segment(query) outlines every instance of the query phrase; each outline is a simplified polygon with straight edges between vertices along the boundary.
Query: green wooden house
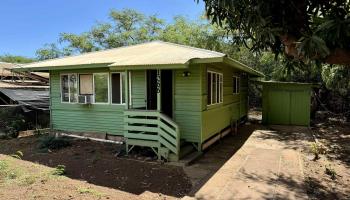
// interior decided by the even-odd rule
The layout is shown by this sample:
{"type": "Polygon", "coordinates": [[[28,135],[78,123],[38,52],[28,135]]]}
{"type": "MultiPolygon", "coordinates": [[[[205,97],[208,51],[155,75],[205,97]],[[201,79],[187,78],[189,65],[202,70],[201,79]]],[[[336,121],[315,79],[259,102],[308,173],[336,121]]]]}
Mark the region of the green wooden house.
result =
{"type": "Polygon", "coordinates": [[[73,132],[91,132],[122,136],[125,140],[127,152],[132,150],[133,146],[142,146],[151,147],[160,158],[177,160],[181,157],[182,147],[189,144],[200,151],[208,145],[208,141],[216,137],[236,123],[247,116],[248,104],[248,81],[250,77],[260,77],[264,75],[230,58],[222,53],[159,41],[142,44],[50,60],[24,65],[19,70],[50,72],[51,124],[52,129],[73,132]]]}

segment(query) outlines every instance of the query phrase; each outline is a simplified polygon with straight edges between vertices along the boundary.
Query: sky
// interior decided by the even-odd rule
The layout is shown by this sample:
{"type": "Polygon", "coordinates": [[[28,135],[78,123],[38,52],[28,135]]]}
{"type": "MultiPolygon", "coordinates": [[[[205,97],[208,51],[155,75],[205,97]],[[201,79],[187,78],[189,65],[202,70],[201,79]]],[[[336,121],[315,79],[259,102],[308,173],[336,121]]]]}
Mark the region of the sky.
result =
{"type": "Polygon", "coordinates": [[[108,21],[108,14],[111,9],[121,10],[125,8],[131,8],[147,15],[157,14],[158,17],[164,19],[168,22],[171,22],[173,17],[177,15],[182,15],[192,19],[197,19],[204,11],[204,4],[201,0],[198,5],[195,0],[30,0],[0,0],[0,55],[9,54],[30,57],[35,57],[35,51],[45,45],[43,44],[57,42],[60,33],[64,32],[75,33],[79,33],[87,31],[97,22],[108,21]]]}

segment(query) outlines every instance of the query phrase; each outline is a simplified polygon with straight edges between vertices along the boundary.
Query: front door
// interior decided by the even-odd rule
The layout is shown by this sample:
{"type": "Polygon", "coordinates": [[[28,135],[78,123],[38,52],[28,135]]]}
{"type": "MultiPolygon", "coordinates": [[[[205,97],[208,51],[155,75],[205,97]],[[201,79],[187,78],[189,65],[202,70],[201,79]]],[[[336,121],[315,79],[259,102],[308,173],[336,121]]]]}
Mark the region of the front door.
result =
{"type": "MultiPolygon", "coordinates": [[[[161,78],[160,87],[161,97],[160,95],[161,101],[161,112],[171,118],[173,117],[173,75],[172,70],[161,70],[161,78]]],[[[146,79],[147,85],[147,110],[156,110],[157,108],[157,70],[147,70],[146,75],[147,73],[147,81],[146,79]]]]}
{"type": "Polygon", "coordinates": [[[173,117],[173,77],[172,70],[162,70],[161,73],[161,111],[166,115],[171,118],[173,117]]]}
{"type": "Polygon", "coordinates": [[[156,110],[157,108],[157,70],[147,70],[146,72],[147,76],[146,80],[147,84],[147,104],[147,110],[156,110]]]}

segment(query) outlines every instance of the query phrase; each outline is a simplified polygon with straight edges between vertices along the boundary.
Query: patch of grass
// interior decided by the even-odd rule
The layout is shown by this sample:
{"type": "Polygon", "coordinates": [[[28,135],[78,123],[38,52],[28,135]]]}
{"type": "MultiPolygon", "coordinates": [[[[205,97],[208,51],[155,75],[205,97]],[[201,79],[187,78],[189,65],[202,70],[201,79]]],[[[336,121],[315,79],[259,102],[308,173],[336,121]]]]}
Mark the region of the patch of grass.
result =
{"type": "Polygon", "coordinates": [[[44,136],[39,139],[39,148],[42,149],[59,149],[64,148],[70,146],[71,146],[71,141],[67,138],[60,137],[48,136],[44,136]]]}
{"type": "Polygon", "coordinates": [[[37,177],[30,175],[24,177],[20,180],[19,185],[23,186],[27,186],[31,185],[35,183],[37,179],[37,177]]]}
{"type": "Polygon", "coordinates": [[[22,159],[23,155],[24,155],[22,151],[18,151],[14,154],[10,155],[12,157],[18,159],[22,159]]]}
{"type": "Polygon", "coordinates": [[[52,175],[61,176],[66,174],[66,166],[64,165],[57,165],[55,169],[53,170],[52,175]]]}
{"type": "Polygon", "coordinates": [[[103,194],[93,189],[89,188],[78,188],[77,191],[81,194],[90,194],[100,198],[101,196],[102,198],[103,194]]]}
{"type": "Polygon", "coordinates": [[[3,160],[1,161],[0,162],[0,179],[16,179],[19,175],[19,174],[18,170],[10,168],[8,162],[8,161],[3,160]]]}

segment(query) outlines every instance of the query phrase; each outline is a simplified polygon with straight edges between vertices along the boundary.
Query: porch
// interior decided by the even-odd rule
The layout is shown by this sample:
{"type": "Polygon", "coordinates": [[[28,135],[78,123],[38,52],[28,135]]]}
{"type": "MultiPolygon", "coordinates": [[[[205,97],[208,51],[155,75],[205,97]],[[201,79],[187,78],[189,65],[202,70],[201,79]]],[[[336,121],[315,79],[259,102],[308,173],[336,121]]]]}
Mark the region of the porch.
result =
{"type": "Polygon", "coordinates": [[[180,128],[174,119],[174,104],[174,71],[169,69],[161,70],[143,70],[133,71],[126,70],[126,73],[131,75],[126,76],[125,85],[125,93],[125,102],[130,102],[125,104],[124,117],[124,128],[123,135],[125,139],[126,151],[128,154],[136,146],[148,147],[152,149],[157,156],[159,160],[162,159],[176,161],[180,159],[180,146],[185,142],[181,139],[180,128]],[[141,91],[143,89],[143,96],[137,93],[137,91],[141,91]],[[139,84],[132,86],[132,82],[136,82],[139,84]],[[142,86],[143,88],[134,88],[142,86]],[[129,80],[133,77],[133,81],[129,80]]]}

